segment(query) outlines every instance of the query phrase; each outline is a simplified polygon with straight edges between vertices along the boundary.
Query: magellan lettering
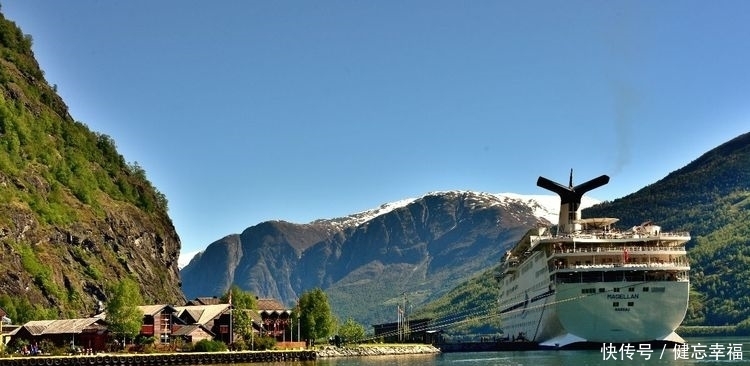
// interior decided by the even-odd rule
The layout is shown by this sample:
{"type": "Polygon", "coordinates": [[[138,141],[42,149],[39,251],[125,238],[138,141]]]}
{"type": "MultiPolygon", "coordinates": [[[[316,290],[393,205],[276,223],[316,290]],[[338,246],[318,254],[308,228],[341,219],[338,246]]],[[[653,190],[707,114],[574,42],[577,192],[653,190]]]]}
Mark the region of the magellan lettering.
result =
{"type": "Polygon", "coordinates": [[[639,294],[608,294],[607,297],[607,299],[637,299],[639,298],[639,294]]]}

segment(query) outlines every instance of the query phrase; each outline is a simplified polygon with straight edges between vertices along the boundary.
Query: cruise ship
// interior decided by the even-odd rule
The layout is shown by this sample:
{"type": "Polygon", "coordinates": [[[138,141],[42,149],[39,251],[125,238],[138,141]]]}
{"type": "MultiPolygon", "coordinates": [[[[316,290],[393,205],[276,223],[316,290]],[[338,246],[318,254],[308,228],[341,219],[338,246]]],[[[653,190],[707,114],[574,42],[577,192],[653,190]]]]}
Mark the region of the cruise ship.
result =
{"type": "Polygon", "coordinates": [[[561,200],[558,225],[551,227],[539,227],[529,230],[513,249],[506,253],[497,277],[499,284],[499,310],[504,332],[510,340],[536,343],[541,347],[559,348],[592,343],[650,343],[654,342],[685,343],[675,332],[687,312],[689,289],[689,266],[685,244],[691,239],[687,232],[666,232],[650,221],[622,230],[616,228],[617,218],[581,218],[580,204],[583,194],[609,183],[609,177],[604,175],[573,187],[572,170],[568,187],[540,176],[536,185],[558,194],[561,200]]]}

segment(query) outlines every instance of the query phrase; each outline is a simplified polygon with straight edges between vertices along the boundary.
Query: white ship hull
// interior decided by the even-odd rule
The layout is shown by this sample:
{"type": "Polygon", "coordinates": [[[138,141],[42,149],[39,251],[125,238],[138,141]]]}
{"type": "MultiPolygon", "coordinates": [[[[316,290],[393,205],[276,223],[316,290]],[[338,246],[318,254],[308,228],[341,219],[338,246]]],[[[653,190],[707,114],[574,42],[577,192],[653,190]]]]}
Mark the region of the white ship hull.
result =
{"type": "Polygon", "coordinates": [[[663,340],[680,341],[673,333],[682,321],[687,311],[689,288],[689,281],[638,281],[559,283],[538,280],[550,276],[544,261],[539,261],[540,265],[529,267],[526,271],[529,275],[508,282],[503,288],[516,289],[506,292],[499,305],[504,332],[514,340],[526,340],[549,346],[561,346],[577,342],[601,342],[624,343],[646,342],[663,340]],[[535,273],[543,274],[536,278],[535,273]]]}
{"type": "Polygon", "coordinates": [[[669,282],[665,283],[647,282],[622,282],[614,284],[622,290],[618,293],[609,292],[612,288],[613,283],[568,284],[560,286],[558,298],[563,299],[575,298],[573,301],[562,301],[556,304],[558,318],[564,329],[569,333],[592,342],[613,342],[620,343],[643,342],[667,339],[681,323],[686,313],[688,300],[689,282],[669,282]],[[607,292],[595,294],[581,298],[577,298],[585,288],[604,288],[607,292]],[[663,288],[664,292],[653,292],[657,288],[663,288]]]}
{"type": "MultiPolygon", "coordinates": [[[[498,280],[500,284],[499,310],[504,333],[510,340],[535,342],[543,346],[562,347],[581,342],[610,343],[635,343],[661,341],[684,342],[674,331],[681,323],[687,311],[689,293],[688,262],[684,244],[691,239],[688,233],[666,233],[649,222],[620,233],[611,226],[618,219],[606,218],[581,219],[575,200],[581,201],[574,187],[566,188],[540,177],[539,185],[559,193],[562,199],[559,232],[553,236],[546,228],[531,229],[506,256],[498,280]]],[[[591,189],[608,181],[601,177],[581,185],[586,189],[591,189]]]]}

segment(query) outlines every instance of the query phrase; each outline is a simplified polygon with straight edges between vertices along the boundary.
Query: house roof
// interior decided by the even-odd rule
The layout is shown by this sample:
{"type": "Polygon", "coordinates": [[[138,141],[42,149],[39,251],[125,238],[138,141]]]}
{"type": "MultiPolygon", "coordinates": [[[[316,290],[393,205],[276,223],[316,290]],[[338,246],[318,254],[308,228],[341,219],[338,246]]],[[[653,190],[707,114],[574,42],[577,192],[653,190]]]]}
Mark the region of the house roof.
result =
{"type": "Polygon", "coordinates": [[[58,334],[82,333],[86,328],[90,328],[92,325],[104,323],[103,319],[96,317],[90,318],[67,319],[55,320],[47,320],[31,321],[24,324],[23,326],[31,335],[58,334]]]}
{"type": "Polygon", "coordinates": [[[258,302],[258,311],[283,311],[288,310],[281,303],[279,300],[273,299],[258,299],[257,304],[258,302]]]}
{"type": "Polygon", "coordinates": [[[219,304],[221,303],[221,299],[217,297],[198,297],[193,300],[188,301],[185,306],[206,305],[214,305],[219,304]]]}
{"type": "Polygon", "coordinates": [[[212,336],[215,334],[201,324],[192,324],[190,325],[182,326],[177,330],[172,333],[173,336],[180,336],[189,335],[195,331],[196,330],[201,329],[208,334],[212,336]]]}
{"type": "Polygon", "coordinates": [[[156,315],[160,313],[165,309],[171,313],[176,311],[176,308],[170,305],[162,304],[157,304],[153,305],[148,305],[138,306],[138,309],[142,311],[144,315],[148,315],[152,316],[156,315]]]}
{"type": "Polygon", "coordinates": [[[230,304],[217,304],[215,305],[205,305],[183,306],[174,307],[179,318],[184,318],[184,315],[188,315],[198,324],[205,324],[225,313],[230,308],[230,304]]]}
{"type": "Polygon", "coordinates": [[[275,299],[269,299],[258,299],[257,302],[258,312],[264,312],[268,313],[277,312],[279,313],[284,312],[288,312],[291,310],[286,309],[282,303],[275,299]]]}

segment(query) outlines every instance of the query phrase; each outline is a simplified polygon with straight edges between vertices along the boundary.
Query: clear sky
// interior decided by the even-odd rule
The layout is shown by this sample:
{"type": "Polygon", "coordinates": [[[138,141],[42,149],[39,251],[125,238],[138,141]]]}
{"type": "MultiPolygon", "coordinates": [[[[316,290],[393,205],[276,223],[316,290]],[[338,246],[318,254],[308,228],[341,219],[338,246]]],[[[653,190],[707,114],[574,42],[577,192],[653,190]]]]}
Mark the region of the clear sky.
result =
{"type": "Polygon", "coordinates": [[[34,52],[50,84],[55,84],[74,118],[113,138],[126,161],[140,163],[155,186],[168,197],[171,216],[186,252],[202,249],[214,241],[266,220],[279,219],[300,223],[348,215],[385,203],[441,190],[468,190],[530,194],[547,193],[534,185],[539,174],[564,183],[572,167],[577,183],[607,173],[612,182],[590,194],[600,200],[619,198],[656,181],[730,139],[750,130],[750,1],[507,1],[300,1],[2,0],[2,12],[33,37],[34,52]]]}

